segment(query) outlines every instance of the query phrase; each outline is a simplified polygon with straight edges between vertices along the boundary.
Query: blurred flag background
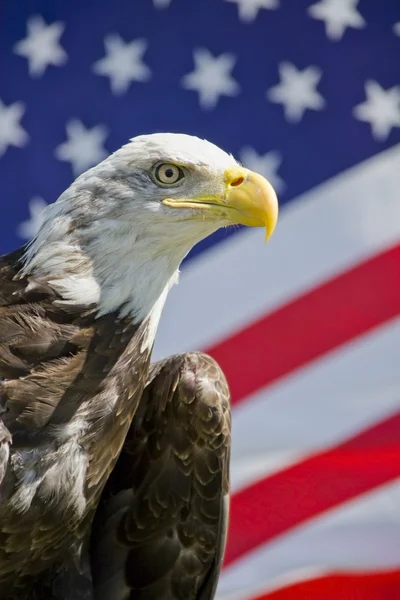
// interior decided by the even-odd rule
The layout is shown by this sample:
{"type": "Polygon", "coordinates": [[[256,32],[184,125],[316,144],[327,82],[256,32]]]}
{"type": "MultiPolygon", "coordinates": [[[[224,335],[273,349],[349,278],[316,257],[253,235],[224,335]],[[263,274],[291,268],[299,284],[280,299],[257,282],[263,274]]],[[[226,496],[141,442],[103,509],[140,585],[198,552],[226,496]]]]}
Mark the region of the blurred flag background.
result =
{"type": "Polygon", "coordinates": [[[101,160],[136,134],[160,131],[186,132],[210,139],[271,180],[280,197],[281,218],[272,241],[264,247],[262,230],[223,230],[194,249],[182,268],[181,284],[171,292],[161,324],[155,351],[156,357],[184,350],[205,349],[225,368],[232,391],[233,413],[232,492],[231,527],[218,599],[393,600],[400,597],[400,3],[396,0],[118,0],[77,1],[45,0],[2,0],[0,12],[0,251],[8,252],[32,236],[40,225],[43,206],[54,201],[77,175],[101,160]]]}

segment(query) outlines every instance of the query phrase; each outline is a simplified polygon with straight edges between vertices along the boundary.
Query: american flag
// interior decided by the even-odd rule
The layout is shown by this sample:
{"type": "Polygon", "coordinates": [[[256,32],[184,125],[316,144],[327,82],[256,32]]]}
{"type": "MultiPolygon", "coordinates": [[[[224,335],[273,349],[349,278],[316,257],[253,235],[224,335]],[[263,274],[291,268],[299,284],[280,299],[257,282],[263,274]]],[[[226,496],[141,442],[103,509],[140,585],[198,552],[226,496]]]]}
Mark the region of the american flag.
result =
{"type": "Polygon", "coordinates": [[[0,30],[0,111],[1,251],[8,252],[36,233],[43,208],[60,194],[78,174],[104,158],[136,134],[160,131],[181,131],[210,139],[271,180],[280,198],[281,218],[272,241],[264,248],[261,230],[221,231],[195,248],[183,266],[180,285],[171,292],[161,323],[155,351],[156,358],[178,351],[204,349],[217,359],[226,372],[232,390],[233,431],[231,524],[224,568],[218,591],[219,600],[318,600],[379,600],[400,598],[400,184],[400,0],[117,0],[111,1],[2,0],[0,30]]]}

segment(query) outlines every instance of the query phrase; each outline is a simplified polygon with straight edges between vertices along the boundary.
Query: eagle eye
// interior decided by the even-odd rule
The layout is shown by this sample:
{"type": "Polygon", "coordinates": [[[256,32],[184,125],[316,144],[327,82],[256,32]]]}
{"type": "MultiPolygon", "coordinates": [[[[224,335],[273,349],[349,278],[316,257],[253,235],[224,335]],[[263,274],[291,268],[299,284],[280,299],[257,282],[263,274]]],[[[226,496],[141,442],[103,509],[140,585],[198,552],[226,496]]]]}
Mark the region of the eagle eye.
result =
{"type": "Polygon", "coordinates": [[[182,169],[178,166],[173,164],[167,163],[163,163],[158,165],[155,169],[154,176],[157,181],[163,185],[174,185],[184,177],[184,173],[182,169]]]}

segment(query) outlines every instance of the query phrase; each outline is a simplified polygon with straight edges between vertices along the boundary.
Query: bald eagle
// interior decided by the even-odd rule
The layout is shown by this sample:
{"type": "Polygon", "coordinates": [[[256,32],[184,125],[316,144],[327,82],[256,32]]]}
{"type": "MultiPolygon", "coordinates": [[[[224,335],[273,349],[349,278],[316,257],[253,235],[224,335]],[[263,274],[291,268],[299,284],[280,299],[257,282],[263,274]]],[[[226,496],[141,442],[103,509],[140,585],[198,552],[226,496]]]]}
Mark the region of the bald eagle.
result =
{"type": "Polygon", "coordinates": [[[221,227],[236,224],[265,227],[269,238],[276,224],[278,208],[275,193],[265,178],[240,166],[233,157],[207,141],[181,134],[156,134],[137,137],[80,177],[46,210],[40,231],[28,246],[0,258],[0,449],[0,600],[209,600],[214,596],[224,550],[228,517],[230,430],[229,391],[224,375],[212,358],[198,352],[177,355],[150,366],[150,358],[159,318],[170,287],[177,282],[178,267],[193,245],[221,227]]]}

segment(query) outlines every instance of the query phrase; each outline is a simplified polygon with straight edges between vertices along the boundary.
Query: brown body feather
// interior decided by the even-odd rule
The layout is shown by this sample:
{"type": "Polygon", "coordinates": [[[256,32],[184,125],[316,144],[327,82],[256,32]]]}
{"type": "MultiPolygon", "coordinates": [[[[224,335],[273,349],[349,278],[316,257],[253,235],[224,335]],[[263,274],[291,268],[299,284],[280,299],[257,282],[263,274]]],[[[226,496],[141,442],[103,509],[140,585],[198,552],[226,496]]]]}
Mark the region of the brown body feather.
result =
{"type": "MultiPolygon", "coordinates": [[[[72,598],[76,582],[70,574],[75,571],[90,579],[86,552],[92,518],[102,489],[116,461],[140,398],[147,375],[150,350],[140,352],[147,325],[135,326],[129,318],[119,320],[114,313],[95,319],[95,311],[59,306],[57,297],[43,282],[18,276],[18,254],[0,258],[0,376],[6,379],[0,383],[0,402],[7,404],[8,411],[2,418],[12,437],[12,449],[1,491],[0,514],[0,595],[2,599],[31,597],[33,588],[42,590],[38,596],[72,598]],[[56,572],[59,582],[60,594],[52,589],[56,572]]],[[[82,597],[90,598],[90,583],[82,597]]]]}
{"type": "Polygon", "coordinates": [[[5,600],[90,600],[159,600],[208,600],[213,598],[223,555],[227,525],[230,433],[229,393],[222,373],[212,359],[201,354],[179,355],[148,368],[150,350],[145,343],[146,322],[136,327],[129,318],[119,319],[114,313],[96,319],[94,310],[64,307],[45,282],[18,276],[20,253],[0,259],[0,377],[0,401],[7,406],[1,437],[8,447],[10,430],[13,441],[9,460],[0,453],[0,473],[6,471],[1,486],[0,515],[0,599],[5,600]],[[100,508],[96,517],[90,554],[89,546],[93,517],[100,500],[100,508]]]}

